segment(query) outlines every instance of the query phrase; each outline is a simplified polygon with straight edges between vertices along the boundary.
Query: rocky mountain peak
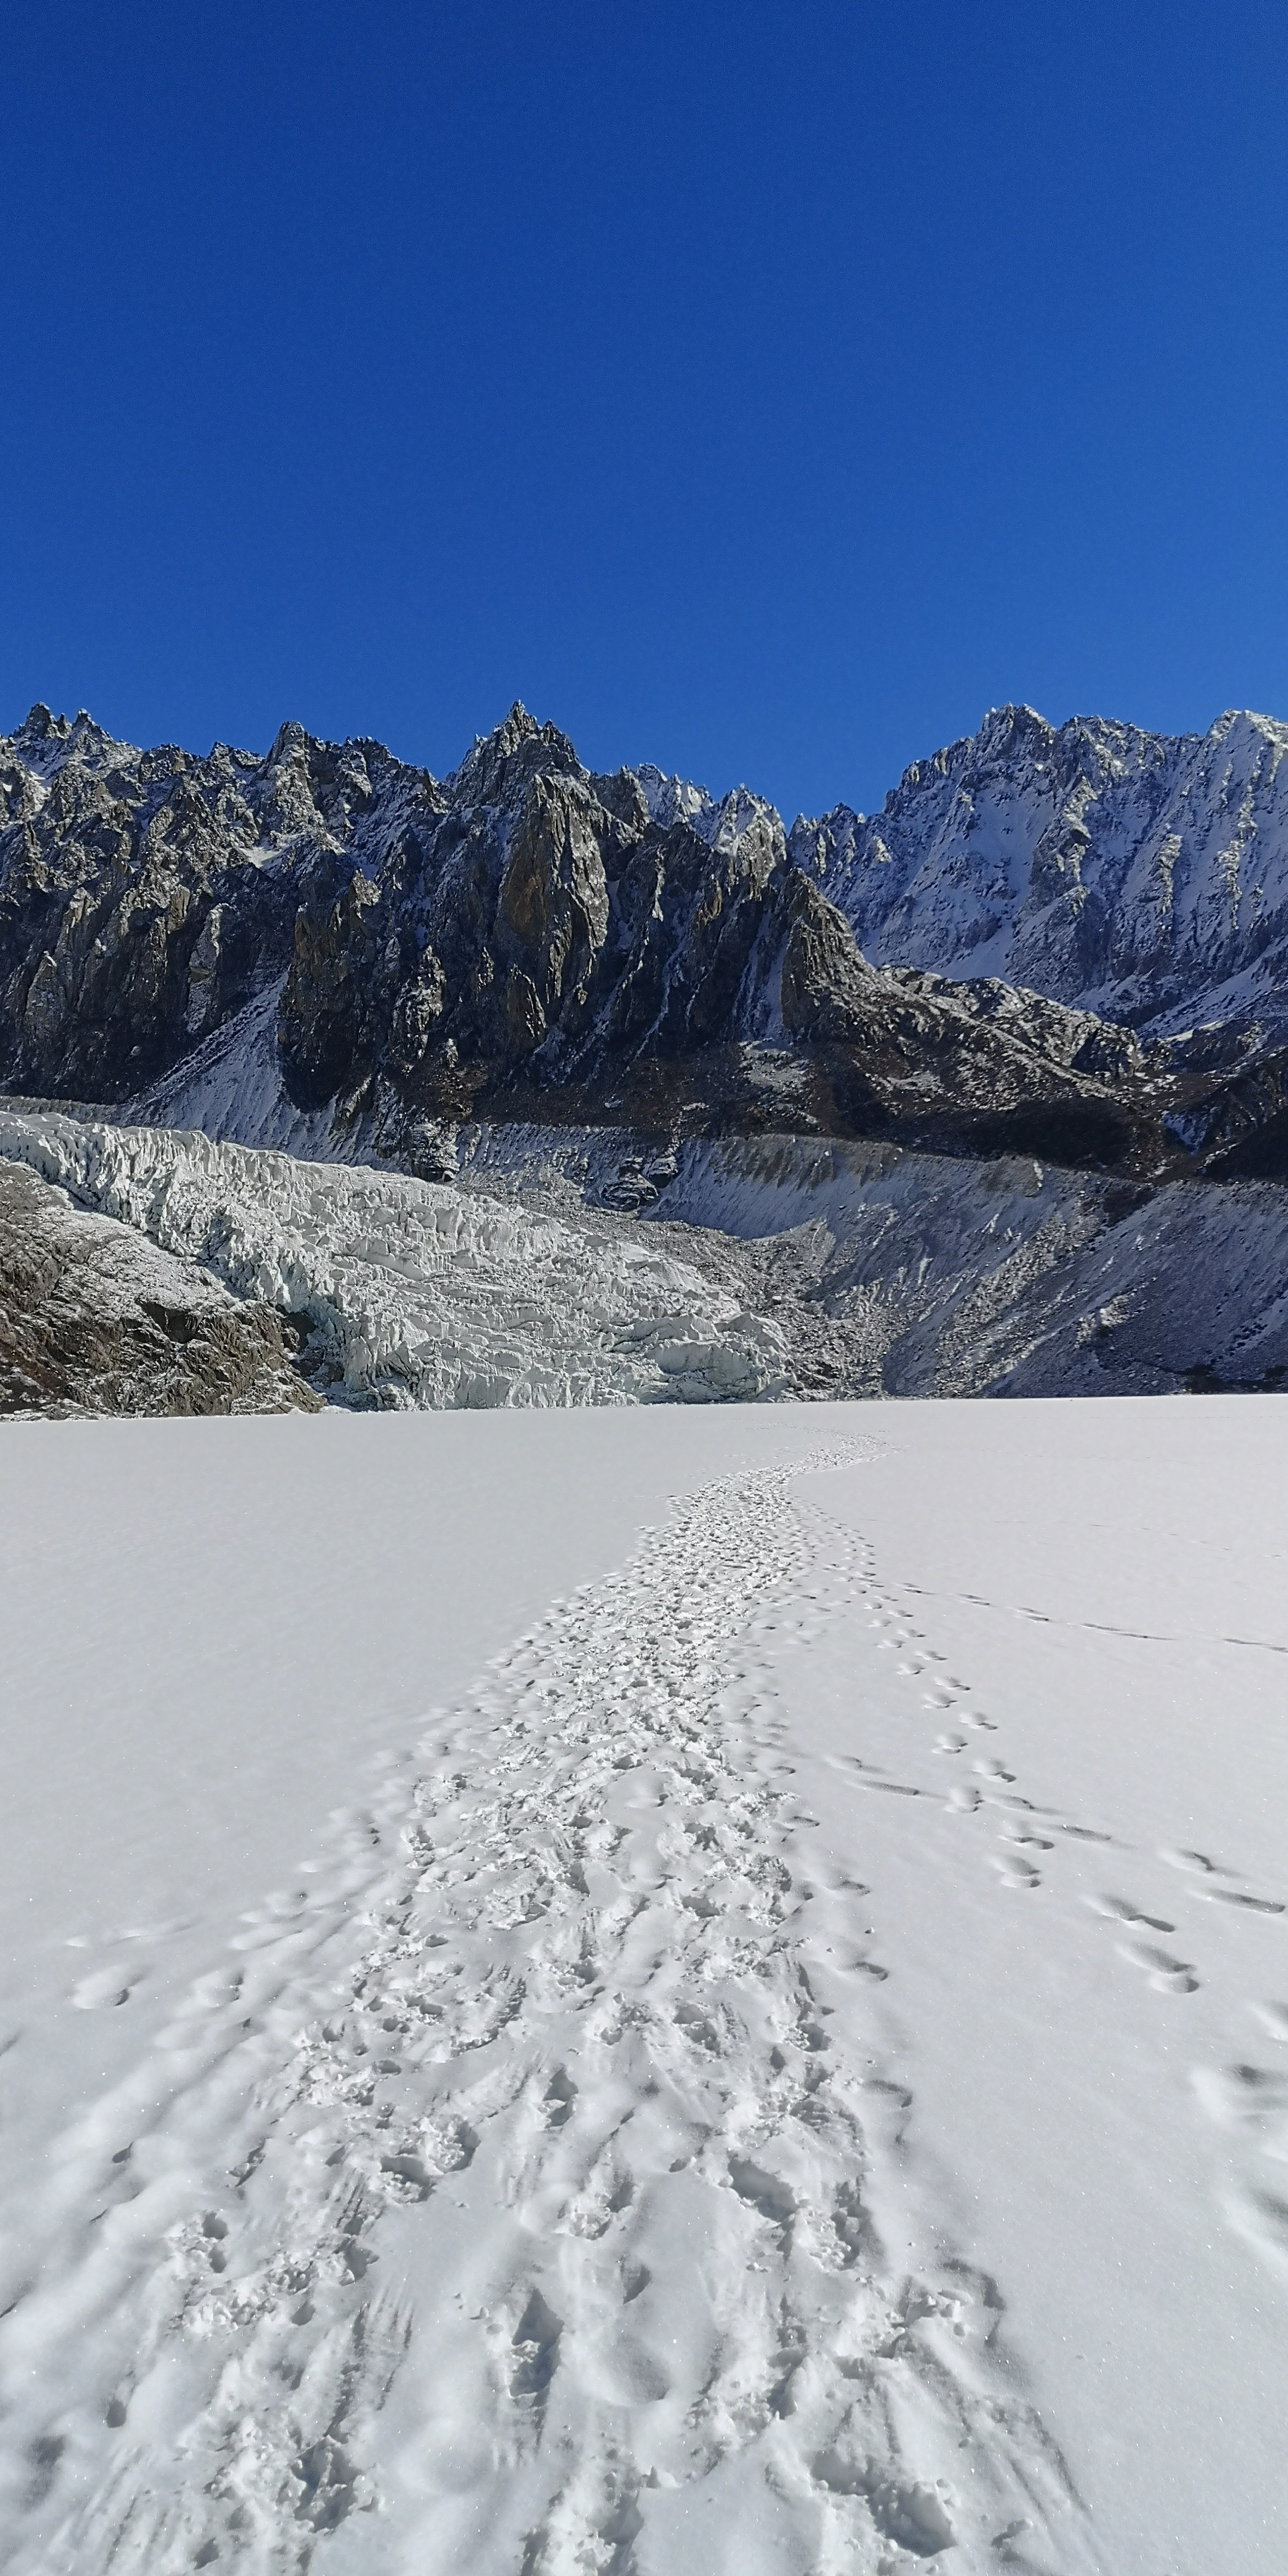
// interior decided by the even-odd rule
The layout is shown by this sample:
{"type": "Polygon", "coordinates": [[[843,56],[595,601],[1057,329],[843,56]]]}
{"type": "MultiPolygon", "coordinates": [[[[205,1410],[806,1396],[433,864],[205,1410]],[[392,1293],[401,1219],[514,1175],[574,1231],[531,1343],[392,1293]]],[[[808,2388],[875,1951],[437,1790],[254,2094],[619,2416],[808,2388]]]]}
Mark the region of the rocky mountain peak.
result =
{"type": "Polygon", "coordinates": [[[790,855],[822,881],[873,962],[968,978],[993,975],[1162,1038],[1211,1016],[1288,1034],[1288,729],[1269,718],[1227,712],[1203,735],[1158,736],[1113,720],[1078,716],[1053,729],[1030,709],[1007,707],[987,714],[978,733],[909,768],[872,819],[843,806],[792,826],[790,855]]]}
{"type": "MultiPolygon", "coordinates": [[[[648,764],[602,776],[585,770],[567,736],[517,704],[442,783],[366,738],[327,744],[288,720],[265,754],[137,749],[39,706],[0,748],[0,1077],[18,1089],[108,1100],[134,1096],[255,1006],[276,1012],[278,1074],[300,1106],[367,1105],[388,1137],[468,1115],[599,1116],[613,1102],[668,1130],[683,1113],[717,1125],[781,1119],[844,1134],[1007,1135],[1036,1102],[1041,1149],[1121,1159],[1150,1120],[1155,1076],[1124,1030],[1151,1039],[1187,1029],[1186,1080],[1244,1084],[1243,1124],[1277,1116],[1277,1079],[1252,1073],[1288,1032],[1288,726],[1232,711],[1202,736],[1160,737],[1097,718],[1052,727],[1026,705],[990,710],[977,733],[910,767],[874,818],[843,805],[785,831],[775,807],[742,786],[721,797],[648,764]]],[[[1178,1138],[1217,1132],[1186,1092],[1178,1138]]]]}
{"type": "Polygon", "coordinates": [[[510,803],[541,770],[583,774],[572,743],[552,723],[538,724],[519,701],[515,701],[505,719],[486,736],[479,737],[446,784],[454,802],[463,808],[510,803]]]}
{"type": "Polygon", "coordinates": [[[16,746],[23,749],[45,744],[52,740],[65,741],[70,731],[69,720],[64,716],[54,716],[48,706],[38,701],[31,708],[27,716],[12,738],[16,746]]]}
{"type": "Polygon", "coordinates": [[[130,747],[118,743],[82,708],[73,719],[54,714],[41,702],[36,702],[7,745],[14,757],[26,763],[36,775],[48,776],[71,762],[98,769],[130,752],[130,747]]]}
{"type": "Polygon", "coordinates": [[[266,767],[277,767],[292,761],[306,762],[313,747],[313,741],[302,724],[292,719],[286,719],[280,725],[266,756],[266,767]]]}

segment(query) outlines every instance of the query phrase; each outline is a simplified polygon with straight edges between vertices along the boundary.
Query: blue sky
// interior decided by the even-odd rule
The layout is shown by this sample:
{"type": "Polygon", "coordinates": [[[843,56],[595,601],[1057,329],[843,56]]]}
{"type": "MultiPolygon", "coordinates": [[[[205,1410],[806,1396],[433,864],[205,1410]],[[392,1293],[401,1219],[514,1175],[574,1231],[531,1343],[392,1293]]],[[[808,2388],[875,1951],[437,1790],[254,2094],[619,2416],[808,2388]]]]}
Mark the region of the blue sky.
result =
{"type": "Polygon", "coordinates": [[[721,788],[743,778],[787,809],[876,804],[903,767],[1009,699],[1190,730],[1233,703],[1288,715],[1288,202],[1283,141],[1288,15],[1281,6],[909,0],[890,6],[478,0],[459,6],[48,2],[8,18],[0,202],[4,391],[0,406],[0,726],[40,697],[141,741],[265,743],[286,714],[325,734],[372,733],[441,772],[518,696],[565,727],[593,765],[649,757],[721,788]]]}

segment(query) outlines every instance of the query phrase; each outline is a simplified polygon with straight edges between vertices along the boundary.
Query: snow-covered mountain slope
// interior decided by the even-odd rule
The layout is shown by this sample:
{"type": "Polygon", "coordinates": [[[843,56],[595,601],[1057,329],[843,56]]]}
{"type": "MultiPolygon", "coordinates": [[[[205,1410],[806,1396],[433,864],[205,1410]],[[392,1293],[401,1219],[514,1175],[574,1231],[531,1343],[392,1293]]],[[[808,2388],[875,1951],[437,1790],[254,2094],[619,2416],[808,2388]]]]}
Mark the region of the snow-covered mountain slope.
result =
{"type": "Polygon", "coordinates": [[[0,2217],[0,2550],[8,2576],[303,2576],[890,2576],[922,2564],[975,2576],[1281,2576],[1286,1965],[1284,1608],[1277,1560],[1287,1495],[1279,1407],[1257,1399],[1168,1406],[785,1408],[753,1414],[16,1427],[0,1456],[0,1551],[17,1595],[5,1629],[11,1721],[0,1744],[0,2000],[7,2185],[0,2217]]]}
{"type": "Polygon", "coordinates": [[[731,1139],[694,1149],[662,1208],[697,1225],[780,1239],[799,1264],[801,1302],[826,1350],[845,1360],[837,1392],[918,1396],[1151,1394],[1220,1386],[1272,1388],[1288,1382],[1288,1207],[1274,1185],[1171,1185],[1153,1192],[1012,1158],[985,1164],[800,1141],[731,1139]]]}
{"type": "Polygon", "coordinates": [[[787,1337],[786,1370],[798,1393],[905,1396],[1150,1394],[1222,1386],[1271,1389],[1288,1381],[1288,1202],[1273,1184],[1172,1184],[1155,1190],[1007,1156],[985,1164],[789,1135],[690,1141],[676,1152],[674,1178],[639,1151],[641,1139],[493,1127],[460,1131],[461,1164],[477,1182],[565,1183],[592,1203],[638,1192],[643,1223],[738,1287],[748,1305],[772,1315],[787,1337]]]}
{"type": "Polygon", "coordinates": [[[0,1049],[14,1090],[121,1103],[191,1086],[200,1067],[249,1099],[271,1050],[277,1094],[339,1141],[357,1117],[376,1119],[385,1153],[432,1178],[441,1131],[472,1118],[630,1122],[663,1138],[781,1128],[871,1138],[967,1156],[1028,1149],[1048,1161],[1162,1176],[1184,1169],[1282,1178],[1288,1156],[1287,1028],[1281,1011],[1287,918],[1278,779],[1284,734],[1260,719],[1225,719],[1203,743],[1167,743],[1104,724],[1049,729],[1023,710],[989,720],[979,737],[911,770],[874,824],[841,810],[786,837],[774,810],[742,788],[718,801],[654,770],[589,773],[563,735],[517,708],[441,784],[370,743],[324,745],[287,725],[266,756],[140,752],[38,709],[0,749],[0,1049]],[[1219,1029],[1149,1056],[1121,1020],[1153,1035],[1220,1012],[1219,1029]]]}
{"type": "Polygon", "coordinates": [[[874,818],[840,807],[816,821],[797,820],[788,843],[797,864],[813,869],[873,962],[917,966],[943,976],[996,976],[1159,1037],[1215,1020],[1288,1027],[1288,726],[1257,714],[1224,713],[1205,736],[1161,737],[1100,719],[1075,718],[1055,730],[1028,708],[1006,707],[987,716],[978,733],[912,765],[874,818]]]}
{"type": "Polygon", "coordinates": [[[0,1153],[73,1191],[83,1204],[141,1230],[242,1296],[269,1303],[307,1335],[298,1365],[339,1402],[396,1406],[520,1406],[812,1396],[1150,1393],[1280,1385],[1288,1374],[1288,1197],[1269,1183],[1143,1188],[1012,1158],[983,1163],[793,1138],[692,1140],[660,1160],[624,1131],[476,1127],[457,1131],[454,1176],[431,1184],[369,1163],[316,1163],[183,1134],[0,1105],[0,1153]]]}

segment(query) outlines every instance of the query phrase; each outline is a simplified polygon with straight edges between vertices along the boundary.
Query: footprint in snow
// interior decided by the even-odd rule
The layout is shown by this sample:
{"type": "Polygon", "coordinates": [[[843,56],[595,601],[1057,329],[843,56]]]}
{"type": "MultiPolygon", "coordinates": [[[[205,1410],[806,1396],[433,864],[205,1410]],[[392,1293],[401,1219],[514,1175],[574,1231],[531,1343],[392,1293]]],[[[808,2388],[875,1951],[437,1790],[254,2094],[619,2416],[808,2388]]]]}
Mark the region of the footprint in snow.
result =
{"type": "Polygon", "coordinates": [[[1287,1909],[1283,1901],[1260,1897],[1231,1888],[1206,1886],[1195,1889],[1194,1893],[1208,1901],[1224,1903],[1251,1912],[1274,1916],[1283,1915],[1287,1909]]]}
{"type": "MultiPolygon", "coordinates": [[[[774,2439],[798,2447],[798,2482],[808,2505],[806,2485],[819,2445],[836,2437],[835,2462],[819,2482],[833,2491],[827,2510],[862,2526],[861,2547],[887,2549],[901,2564],[937,2557],[953,2545],[971,2553],[1021,2529],[1012,2516],[1025,2503],[1036,2514],[1031,2471],[1046,2467],[1041,2428],[1034,2421],[1012,2436],[1010,2409],[1000,2438],[994,2413],[965,2381],[959,2389],[946,2382],[940,2356],[928,2353],[923,2366],[914,2334],[903,2335],[900,2375],[919,2372],[921,2402],[944,2412],[944,2441],[963,2442],[988,2504],[976,2505],[973,2485],[960,2506],[943,2480],[914,2483],[898,2443],[857,2400],[851,2452],[840,2403],[848,2409],[850,2376],[861,2384],[885,2354],[882,2316],[895,2303],[895,2281],[849,2174],[894,2151],[892,2141],[907,2114],[908,2095],[864,2076],[864,2120],[860,2127],[845,2085],[823,2083],[827,2036],[820,2009],[789,1977],[786,1873],[778,1856],[782,1833],[796,1820],[789,1770],[731,1822],[751,1852],[739,1851],[737,1869],[754,1889],[747,1926],[738,1919],[738,1947],[709,1986],[703,1972],[691,1990],[674,1991],[677,1948],[698,1967],[718,1946],[696,1918],[708,1890],[718,1900],[725,1886],[707,1819],[739,1804],[747,1765],[740,1730],[747,1721],[733,1706],[718,1719],[715,1765],[708,1777],[693,1766],[697,1748],[713,1745],[705,1686],[682,1658],[669,1662],[667,1597],[645,1597],[644,1644],[655,1638],[656,1652],[644,1657],[638,1594],[609,1594],[598,1660],[587,1675],[578,1619],[566,1616],[571,1640],[565,1662],[548,1658],[561,1689],[546,1693],[548,1724],[532,1726],[532,1702],[515,1691],[509,1731],[495,1748],[486,1748],[491,1802],[477,1817],[425,1801],[425,1818],[441,1816],[421,1850],[412,1852],[423,1880],[398,1871],[358,1983],[335,2012],[301,2090],[292,2089],[273,2135],[276,2164],[261,2141],[251,2150],[264,2172],[253,2186],[248,2156],[243,2187],[250,2195],[248,2214],[276,2232],[285,2223],[278,2203],[297,2163],[319,2163],[335,2119],[344,2127],[352,2181],[345,2181],[346,2144],[337,2144],[340,2179],[324,2169],[296,2233],[281,2239],[288,2254],[292,2328],[311,2334],[307,2345],[292,2343],[289,2453],[268,2422],[267,2510],[275,2518],[271,2537],[302,2540],[307,2549],[356,2506],[376,2499],[360,2447],[349,2450],[347,2419],[352,2417],[359,2446],[368,2441],[365,2420],[382,2404],[386,2381],[409,2347],[410,2320],[399,2321],[397,2338],[361,2344],[355,2341],[351,2365],[356,2394],[336,2413],[335,2390],[326,2379],[333,2325],[325,2303],[357,2275],[355,2260],[378,2259],[364,2238],[377,2224],[389,2230],[387,2269],[401,2230],[439,2225],[440,2234],[455,2236],[452,2212],[465,2202],[443,2188],[487,2135],[491,2165],[501,2177],[542,2177],[559,2199],[559,2234],[586,2240],[577,2248],[577,2299],[568,2307],[558,2285],[562,2267],[512,2277],[508,2295],[485,2312],[468,2253],[451,2303],[462,2308],[451,2351],[437,2356],[422,2336],[413,2366],[426,2374],[431,2402],[441,2373],[448,2404],[456,2402],[455,2377],[469,2355],[461,2341],[469,2314],[470,2339],[485,2384],[499,2489],[509,2470],[503,2465],[514,2455],[524,2479],[534,2486],[523,2504],[527,2540],[516,2551],[533,2568],[573,2558],[628,2576],[645,2519],[636,2503],[637,2471],[627,2455],[603,2465],[592,2441],[569,2463],[553,2456],[564,2430],[559,2390],[580,2385],[589,2371],[610,2373],[614,2403],[655,2405],[679,2364],[663,2366],[646,2342],[664,2320],[660,2306],[669,2281],[651,2282],[638,2256],[664,2170],[688,2175],[675,2194],[681,2216],[702,2191],[719,2191],[715,2222],[739,2251],[755,2249],[747,2280],[738,2275],[739,2295],[761,2296],[750,2271],[766,2274],[765,2367],[773,2378],[769,2410],[780,2419],[774,2439]],[[637,1814],[623,1769],[639,1770],[642,1779],[663,1735],[673,1738],[674,1764],[653,1784],[649,1804],[675,1808],[674,1832],[685,1839],[672,1894],[688,1889],[690,1912],[677,1912],[668,1901],[650,1970],[649,2018],[601,2034],[611,2044],[622,2038],[633,2053],[646,2033],[648,2063],[659,2060],[625,2117],[640,2115],[632,2134],[639,2182],[599,2134],[594,2088],[579,2093],[568,2068],[589,2061],[573,2052],[583,2034],[597,2050],[600,2023],[572,2024],[568,2016],[582,2011],[571,1945],[581,1909],[555,1884],[550,1835],[565,1867],[575,1854],[601,1871],[609,1848],[598,1822],[608,1800],[620,1795],[651,1854],[656,1824],[637,1814]],[[825,2303],[788,2306],[792,2235],[815,2226],[813,2164],[818,2163],[820,2209],[833,2206],[835,2241],[828,2241],[829,2270],[853,2263],[873,2277],[872,2333],[856,2328],[856,2357],[850,2368],[832,2361],[833,2311],[825,2303]],[[766,2025],[762,1981],[772,1999],[782,1991],[785,2064],[791,2069],[782,2088],[745,2080],[740,2066],[753,2071],[765,2041],[779,2021],[766,2025]],[[372,2107],[370,2070],[383,2047],[396,2048],[406,2062],[405,2109],[396,2127],[388,2124],[387,2106],[372,2107]],[[512,1873],[516,1851],[525,1857],[526,1876],[504,1905],[505,1921],[494,1934],[489,1916],[496,1868],[512,1873]],[[494,2064],[462,2056],[503,2025],[495,2020],[498,2004],[512,2006],[515,2047],[507,2036],[494,2064]],[[681,2154],[669,2112],[662,2116],[667,2092],[687,2088],[689,2152],[681,2154]],[[827,2384],[835,2421],[806,2434],[814,2401],[810,2372],[827,2384]],[[500,1937],[524,1952],[512,1975],[496,1979],[488,1944],[500,1937]],[[798,2098],[810,2119],[808,2168],[796,2175],[798,2098]],[[361,2028],[366,2044],[356,2079],[343,2030],[361,2028]],[[463,2102],[477,2122],[449,2141],[445,2130],[463,2102]],[[651,1690],[644,1662],[656,1662],[666,1676],[667,1705],[651,1690]],[[421,2067],[420,2015],[434,2019],[432,2055],[421,2067]],[[582,2272],[605,2297],[602,2315],[581,2297],[582,2272]],[[568,1920],[543,1932],[546,1904],[535,1907],[535,1890],[568,1920]],[[305,2158],[293,2156],[300,2120],[307,2140],[321,2136],[305,2158]],[[710,2136],[722,2141],[719,2165],[696,2150],[710,2136]],[[793,2428],[792,2374],[804,2360],[793,2428]],[[775,2094],[774,2128],[765,2135],[765,2103],[775,2094]],[[597,1711],[605,1695],[613,1713],[607,1731],[597,1711]],[[551,2447],[547,2493],[540,2492],[546,2446],[551,2447]],[[415,2216],[415,2204],[431,2203],[430,2217],[415,2216]],[[314,2131],[321,2103],[327,2136],[314,2131]],[[403,1902],[410,1889],[416,1900],[409,1916],[403,1902]],[[1017,2480],[1010,2453],[1021,2449],[1017,2480]],[[482,1880],[475,1895],[466,1869],[482,1880]]],[[[238,2431],[221,2409],[220,2355],[211,2370],[211,2396],[198,2422],[200,2449],[192,2452],[193,2494],[213,2497],[238,2431]]],[[[662,1571],[677,1559],[686,1611],[701,1592],[712,1546],[703,1526],[685,1542],[688,1555],[668,1533],[662,1571]]],[[[606,1968],[631,1940],[647,1950],[659,1925],[634,1911],[595,1916],[606,1968]]],[[[203,2295],[213,2318],[232,2314],[227,2283],[216,2294],[204,2278],[224,2258],[217,2210],[198,2220],[203,2295]]],[[[247,2328],[250,2377],[279,2369],[281,2326],[275,2308],[247,2328]]],[[[207,2540],[210,2523],[191,2531],[184,2551],[184,2565],[224,2560],[237,2546],[234,2521],[207,2540]]],[[[1060,2514],[1060,2561],[1072,2573],[1092,2563],[1075,2544],[1069,2509],[1074,2502],[1058,2480],[1052,2511],[1060,2514]]],[[[878,1960],[854,1954],[858,1904],[842,1948],[849,1976],[881,1981],[887,1973],[878,1960]]],[[[742,2399],[742,2381],[736,2368],[710,2399],[686,2387],[679,2394],[723,2411],[722,2423],[742,2399]]],[[[927,1790],[838,1764],[842,1776],[875,1790],[908,1798],[927,1790]]],[[[134,2373],[102,2393],[124,2419],[147,2415],[134,2396],[134,2373]]],[[[1001,1867],[1004,1884],[1031,1886],[1038,1874],[1022,1853],[1009,1854],[1001,1867]]],[[[741,1488],[729,1502],[730,1548],[739,1540],[747,1515],[741,1488]]],[[[967,1809],[982,1804],[981,1787],[969,1784],[957,1794],[967,1809]]],[[[774,1732],[772,1716],[762,1711],[755,1730],[766,1745],[774,1732]]],[[[843,2035],[833,2044],[841,2076],[849,2071],[843,2035]]],[[[616,1865],[625,1882],[633,1846],[628,1839],[616,1865]]],[[[745,1585],[761,1580],[760,1556],[750,1559],[745,1585]]],[[[990,1821],[998,1819],[995,1790],[986,1795],[990,1821]]],[[[164,2371],[170,2347],[151,2366],[164,2371]]],[[[791,1620],[766,1621],[766,1634],[791,1620]]],[[[909,1622],[899,1619],[905,1653],[909,1622]]],[[[800,2548],[812,2558],[803,2524],[800,2548]]],[[[463,1774],[456,1793],[463,1796],[470,1781],[463,1774]]],[[[446,2310],[451,2274],[441,2289],[446,2310]]],[[[967,1737],[956,1738],[954,1750],[965,1750],[967,1737]]]]}
{"type": "MultiPolygon", "coordinates": [[[[1288,1910],[1284,1901],[1255,1895],[1231,1887],[1202,1884],[1192,1891],[1208,1900],[1228,1904],[1246,1911],[1279,1916],[1288,1910]]],[[[1202,1851],[1168,1847],[1159,1854],[1168,1863],[1202,1880],[1233,1877],[1237,1874],[1202,1851]]]]}
{"type": "Polygon", "coordinates": [[[142,1982],[145,1971],[138,1967],[125,1977],[119,1968],[108,1967],[99,1970],[80,1980],[72,1991],[71,2002],[77,2010],[91,2010],[121,2006],[128,2002],[134,1989],[142,1982]]]}
{"type": "Polygon", "coordinates": [[[1085,1900],[1093,1911],[1124,1924],[1139,1925],[1161,1933],[1173,1933],[1176,1927],[1168,1920],[1148,1914],[1129,1900],[1111,1895],[1097,1895],[1085,1900]]]}
{"type": "Polygon", "coordinates": [[[1280,2068],[1269,2069],[1245,2062],[1218,2069],[1209,2067],[1194,2069],[1193,2082],[1197,2097],[1210,2118],[1224,2129],[1277,2129],[1288,2109],[1288,2070],[1280,2068]]]}
{"type": "Polygon", "coordinates": [[[1227,2217],[1234,2228],[1257,2253],[1281,2271],[1288,2269],[1288,2202],[1277,2193],[1256,2187],[1234,2188],[1224,2196],[1227,2217]]]}
{"type": "Polygon", "coordinates": [[[1154,1991],[1178,1994],[1197,1992],[1200,1981],[1191,1965],[1176,1958],[1158,1945],[1141,1942],[1131,1942],[1120,1945],[1120,1955],[1146,1973],[1150,1986],[1154,1991]]]}
{"type": "Polygon", "coordinates": [[[1018,1853],[992,1854],[992,1865],[999,1874],[1004,1888],[1022,1890],[1036,1889],[1041,1883],[1040,1872],[1018,1853]]]}
{"type": "Polygon", "coordinates": [[[1288,2045],[1288,2003],[1273,2001],[1253,2002],[1250,2008],[1254,2016],[1267,2034],[1288,2045]]]}

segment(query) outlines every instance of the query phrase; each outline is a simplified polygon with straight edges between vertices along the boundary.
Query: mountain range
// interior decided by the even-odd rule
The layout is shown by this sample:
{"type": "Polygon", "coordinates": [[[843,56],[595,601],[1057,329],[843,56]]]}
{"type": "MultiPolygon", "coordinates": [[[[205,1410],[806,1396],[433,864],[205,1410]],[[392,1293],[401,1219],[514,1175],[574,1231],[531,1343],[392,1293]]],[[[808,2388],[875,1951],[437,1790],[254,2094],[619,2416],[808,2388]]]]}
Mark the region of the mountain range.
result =
{"type": "Polygon", "coordinates": [[[844,807],[792,824],[743,787],[719,799],[652,766],[588,772],[563,734],[517,707],[442,782],[368,740],[329,745],[286,723],[267,753],[138,749],[38,706],[0,746],[0,1080],[14,1093],[126,1106],[191,1061],[229,1056],[267,1022],[284,1097],[342,1133],[361,1119],[387,1155],[431,1177],[461,1121],[625,1126],[665,1148],[684,1136],[792,1131],[985,1158],[1012,1152],[1137,1179],[1288,1175],[1288,728],[1258,715],[1225,714],[1205,736],[1160,737],[1097,718],[1052,728],[1026,707],[991,712],[976,735],[913,765],[873,818],[844,807]]]}

